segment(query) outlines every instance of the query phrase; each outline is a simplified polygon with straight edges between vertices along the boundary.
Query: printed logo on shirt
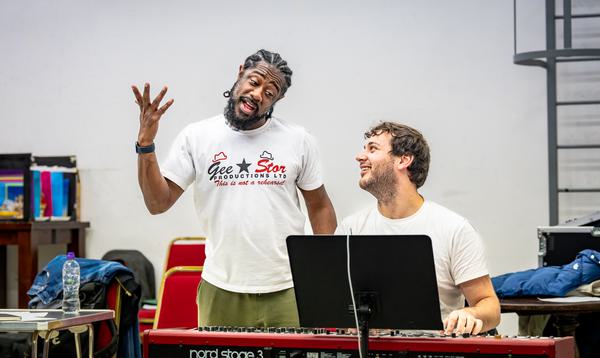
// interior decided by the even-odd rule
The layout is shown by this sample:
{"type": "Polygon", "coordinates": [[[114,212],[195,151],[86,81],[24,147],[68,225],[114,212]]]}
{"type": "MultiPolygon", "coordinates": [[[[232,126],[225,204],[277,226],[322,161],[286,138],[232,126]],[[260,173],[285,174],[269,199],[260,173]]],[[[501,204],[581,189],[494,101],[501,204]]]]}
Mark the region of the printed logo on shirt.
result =
{"type": "Polygon", "coordinates": [[[215,154],[213,158],[212,162],[215,163],[222,160],[226,160],[227,158],[227,157],[224,152],[220,152],[216,154],[215,154]]]}
{"type": "Polygon", "coordinates": [[[259,157],[254,159],[244,157],[241,161],[228,160],[227,154],[223,151],[214,154],[212,158],[212,163],[208,169],[209,180],[215,183],[216,186],[244,186],[267,185],[284,185],[287,179],[286,166],[276,161],[274,155],[267,150],[263,150],[259,157]]]}

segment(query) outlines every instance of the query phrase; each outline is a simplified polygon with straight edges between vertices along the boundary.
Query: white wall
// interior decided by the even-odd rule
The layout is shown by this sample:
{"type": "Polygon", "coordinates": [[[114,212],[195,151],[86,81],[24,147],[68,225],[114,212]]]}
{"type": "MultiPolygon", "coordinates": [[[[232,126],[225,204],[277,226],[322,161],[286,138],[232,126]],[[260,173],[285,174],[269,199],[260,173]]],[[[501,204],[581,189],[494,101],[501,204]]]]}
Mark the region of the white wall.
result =
{"type": "MultiPolygon", "coordinates": [[[[226,100],[220,95],[233,84],[238,66],[246,56],[262,47],[280,52],[294,71],[293,85],[275,111],[276,115],[296,122],[308,128],[320,142],[328,190],[340,219],[374,200],[357,187],[358,169],[353,157],[362,147],[362,132],[381,119],[403,122],[421,129],[432,147],[432,166],[423,194],[466,216],[482,234],[488,249],[489,265],[492,275],[536,266],[536,226],[547,224],[545,73],[540,69],[513,65],[512,2],[503,0],[411,1],[176,1],[0,1],[0,95],[2,106],[0,137],[0,152],[32,152],[38,155],[76,154],[82,175],[83,219],[92,223],[87,242],[87,257],[99,258],[111,248],[139,249],[153,262],[158,280],[167,243],[173,237],[199,233],[189,192],[168,213],[153,217],[146,212],[136,178],[136,156],[133,146],[136,139],[138,110],[129,86],[149,81],[155,89],[169,84],[169,96],[177,101],[163,118],[156,143],[159,159],[164,157],[173,138],[186,124],[221,112],[226,100]]],[[[520,50],[544,48],[543,1],[520,3],[520,50]]],[[[507,331],[514,331],[514,318],[508,318],[507,331]]],[[[15,265],[16,251],[11,249],[9,265],[15,265]]]]}

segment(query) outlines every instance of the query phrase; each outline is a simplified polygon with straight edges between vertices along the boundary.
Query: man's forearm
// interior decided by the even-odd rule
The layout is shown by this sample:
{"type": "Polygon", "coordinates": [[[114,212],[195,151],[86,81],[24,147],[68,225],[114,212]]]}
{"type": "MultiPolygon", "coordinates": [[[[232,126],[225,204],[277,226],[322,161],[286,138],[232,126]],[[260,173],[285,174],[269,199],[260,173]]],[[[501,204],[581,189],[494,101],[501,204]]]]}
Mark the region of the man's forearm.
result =
{"type": "Polygon", "coordinates": [[[487,297],[481,300],[473,307],[468,307],[464,309],[471,312],[475,318],[482,320],[483,324],[482,332],[484,332],[492,329],[497,327],[500,322],[500,305],[498,299],[494,296],[492,297],[487,297]]]}
{"type": "Polygon", "coordinates": [[[170,190],[166,179],[162,176],[155,153],[139,154],[138,157],[138,180],[144,199],[146,206],[151,214],[156,214],[164,212],[171,206],[170,199],[170,190]]]}
{"type": "Polygon", "coordinates": [[[334,207],[328,199],[326,204],[315,208],[308,209],[309,218],[314,235],[315,234],[333,234],[337,226],[337,222],[334,207]]]}

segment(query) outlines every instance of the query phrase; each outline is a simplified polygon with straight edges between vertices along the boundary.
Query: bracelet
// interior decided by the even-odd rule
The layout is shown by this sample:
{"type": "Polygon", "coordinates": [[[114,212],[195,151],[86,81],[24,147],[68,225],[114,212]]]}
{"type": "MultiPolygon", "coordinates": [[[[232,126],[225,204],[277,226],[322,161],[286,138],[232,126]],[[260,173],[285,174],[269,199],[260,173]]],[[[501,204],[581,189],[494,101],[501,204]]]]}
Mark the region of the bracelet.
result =
{"type": "Polygon", "coordinates": [[[136,153],[140,154],[153,153],[155,150],[155,145],[153,142],[151,145],[145,146],[140,146],[138,142],[136,141],[135,145],[135,149],[136,153]]]}

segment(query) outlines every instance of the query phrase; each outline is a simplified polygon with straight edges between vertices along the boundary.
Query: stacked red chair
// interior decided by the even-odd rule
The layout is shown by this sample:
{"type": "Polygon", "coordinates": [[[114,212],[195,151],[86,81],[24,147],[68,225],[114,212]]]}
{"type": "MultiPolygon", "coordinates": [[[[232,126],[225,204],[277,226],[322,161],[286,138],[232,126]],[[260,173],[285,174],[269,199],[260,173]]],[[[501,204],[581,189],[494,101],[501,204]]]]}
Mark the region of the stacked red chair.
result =
{"type": "Polygon", "coordinates": [[[153,326],[154,329],[170,328],[192,328],[197,327],[197,319],[198,315],[196,302],[197,288],[201,280],[202,266],[175,266],[167,271],[163,277],[158,300],[158,305],[153,326]]]}
{"type": "MultiPolygon", "coordinates": [[[[161,297],[163,290],[163,284],[165,281],[165,277],[168,271],[175,267],[186,267],[190,266],[203,267],[206,255],[205,252],[205,238],[201,237],[181,237],[171,240],[167,252],[160,291],[161,291],[157,300],[157,304],[156,308],[150,308],[142,306],[138,314],[139,326],[140,334],[147,329],[155,328],[155,319],[157,315],[157,310],[161,303],[161,297]]],[[[194,291],[194,298],[190,301],[195,305],[195,299],[196,291],[194,291]]],[[[197,315],[193,315],[195,320],[197,315]]]]}

